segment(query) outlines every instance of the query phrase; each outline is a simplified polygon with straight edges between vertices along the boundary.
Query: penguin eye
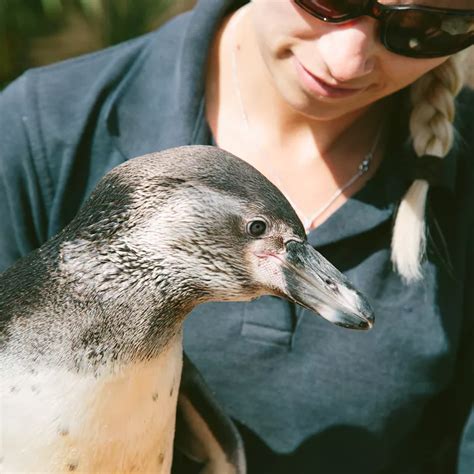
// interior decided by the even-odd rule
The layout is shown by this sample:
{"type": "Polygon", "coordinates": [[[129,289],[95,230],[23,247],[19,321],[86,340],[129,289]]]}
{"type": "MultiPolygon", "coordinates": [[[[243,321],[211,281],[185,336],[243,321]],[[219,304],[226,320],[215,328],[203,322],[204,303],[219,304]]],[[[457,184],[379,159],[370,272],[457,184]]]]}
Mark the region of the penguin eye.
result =
{"type": "Polygon", "coordinates": [[[253,237],[259,237],[263,235],[266,231],[267,230],[267,226],[266,222],[260,219],[259,219],[251,221],[247,225],[247,232],[253,237]]]}

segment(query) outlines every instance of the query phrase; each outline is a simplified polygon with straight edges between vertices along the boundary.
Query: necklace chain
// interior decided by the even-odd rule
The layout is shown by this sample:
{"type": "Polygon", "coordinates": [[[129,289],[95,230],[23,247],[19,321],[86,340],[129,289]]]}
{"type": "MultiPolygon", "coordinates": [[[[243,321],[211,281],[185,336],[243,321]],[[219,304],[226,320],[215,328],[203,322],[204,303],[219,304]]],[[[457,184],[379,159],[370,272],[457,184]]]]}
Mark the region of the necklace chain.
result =
{"type": "MultiPolygon", "coordinates": [[[[288,196],[285,196],[296,211],[302,221],[306,231],[309,232],[313,222],[332,206],[333,203],[340,197],[343,192],[357,181],[361,177],[368,172],[380,139],[382,128],[382,123],[379,127],[377,134],[370,150],[364,157],[358,166],[357,172],[352,177],[333,193],[329,200],[307,218],[305,218],[304,213],[299,210],[288,196]]],[[[234,86],[237,96],[241,115],[249,136],[253,136],[254,134],[251,128],[241,91],[238,73],[236,50],[237,48],[237,25],[245,10],[244,6],[233,19],[232,31],[231,36],[233,40],[232,49],[232,73],[234,86]]],[[[282,182],[276,173],[272,169],[271,164],[267,163],[271,170],[274,184],[281,189],[282,182]]],[[[254,137],[253,140],[261,150],[261,148],[258,141],[254,137]]]]}

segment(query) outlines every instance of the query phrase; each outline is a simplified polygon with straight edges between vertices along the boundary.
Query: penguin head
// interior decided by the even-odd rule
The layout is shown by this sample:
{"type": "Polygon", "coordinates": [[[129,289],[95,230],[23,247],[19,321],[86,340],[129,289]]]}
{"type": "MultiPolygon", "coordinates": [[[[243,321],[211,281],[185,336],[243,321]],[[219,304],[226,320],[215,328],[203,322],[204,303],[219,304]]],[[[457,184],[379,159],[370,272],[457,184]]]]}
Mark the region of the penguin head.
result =
{"type": "Polygon", "coordinates": [[[94,248],[94,252],[88,252],[88,267],[106,267],[109,277],[106,285],[98,285],[106,291],[121,291],[126,298],[128,290],[153,292],[169,304],[178,301],[188,309],[202,302],[249,300],[265,294],[284,297],[314,311],[335,324],[356,329],[369,329],[373,322],[372,310],[364,297],[352,287],[347,279],[307,243],[303,225],[287,200],[275,186],[249,164],[218,148],[203,146],[187,146],[135,158],[115,168],[106,175],[73,221],[63,233],[63,248],[94,248]],[[122,283],[114,289],[114,281],[122,283]]]}

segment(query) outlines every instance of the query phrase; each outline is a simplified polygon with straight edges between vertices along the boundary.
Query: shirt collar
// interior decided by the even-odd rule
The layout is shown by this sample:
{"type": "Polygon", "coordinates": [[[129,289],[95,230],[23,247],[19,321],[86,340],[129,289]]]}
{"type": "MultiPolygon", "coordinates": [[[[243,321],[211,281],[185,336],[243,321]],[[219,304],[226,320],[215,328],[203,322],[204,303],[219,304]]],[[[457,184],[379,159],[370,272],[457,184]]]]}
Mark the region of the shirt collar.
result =
{"type": "Polygon", "coordinates": [[[201,0],[194,9],[169,22],[151,35],[151,40],[136,59],[129,71],[128,76],[114,93],[107,112],[107,123],[109,132],[115,139],[117,148],[128,158],[177,146],[191,144],[199,139],[198,127],[203,108],[202,98],[204,94],[206,62],[213,37],[221,19],[232,6],[233,0],[201,0]]]}

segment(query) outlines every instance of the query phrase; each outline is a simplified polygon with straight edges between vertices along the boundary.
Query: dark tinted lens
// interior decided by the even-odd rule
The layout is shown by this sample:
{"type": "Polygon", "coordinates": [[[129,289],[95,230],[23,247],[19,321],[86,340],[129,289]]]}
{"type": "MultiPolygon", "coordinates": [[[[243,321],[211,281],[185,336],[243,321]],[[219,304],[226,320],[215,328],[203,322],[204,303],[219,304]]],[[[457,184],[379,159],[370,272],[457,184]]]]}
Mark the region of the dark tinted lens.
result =
{"type": "Polygon", "coordinates": [[[386,14],[384,21],[383,41],[387,48],[394,52],[408,56],[417,57],[438,57],[452,54],[474,43],[474,16],[466,16],[410,10],[411,11],[393,11],[386,14]]]}
{"type": "Polygon", "coordinates": [[[296,3],[309,13],[320,19],[331,22],[335,22],[347,20],[359,16],[365,11],[368,0],[296,0],[296,3]]]}

